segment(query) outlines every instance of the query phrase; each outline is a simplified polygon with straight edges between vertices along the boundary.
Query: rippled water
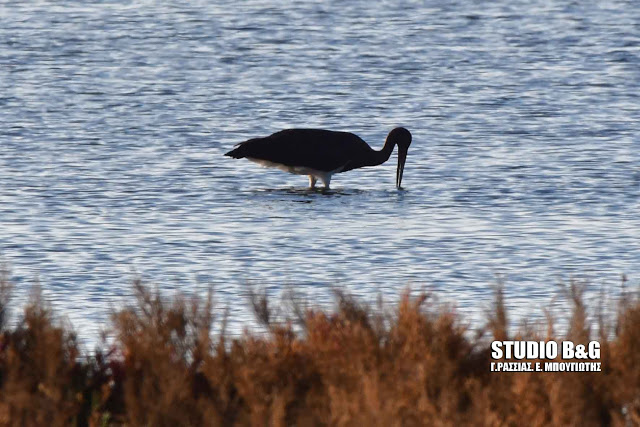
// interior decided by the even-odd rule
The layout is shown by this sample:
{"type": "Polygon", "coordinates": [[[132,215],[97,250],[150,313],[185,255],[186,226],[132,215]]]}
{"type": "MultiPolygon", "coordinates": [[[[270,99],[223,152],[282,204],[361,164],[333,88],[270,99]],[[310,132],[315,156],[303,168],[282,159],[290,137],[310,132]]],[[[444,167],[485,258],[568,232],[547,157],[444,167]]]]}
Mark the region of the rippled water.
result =
{"type": "Polygon", "coordinates": [[[220,303],[231,305],[232,330],[247,316],[244,293],[248,284],[264,285],[275,295],[288,283],[319,302],[330,300],[329,286],[337,285],[372,300],[380,294],[392,299],[407,285],[430,287],[471,317],[482,315],[498,275],[506,280],[509,307],[522,314],[536,312],[558,294],[557,282],[578,278],[589,280],[590,295],[617,293],[622,273],[637,286],[640,267],[640,10],[634,1],[446,1],[419,2],[212,2],[1,2],[0,12],[0,259],[10,266],[18,301],[26,301],[29,285],[39,279],[48,298],[90,339],[104,322],[111,307],[130,301],[130,282],[137,273],[167,291],[202,292],[213,283],[220,303]],[[330,193],[306,192],[307,179],[221,156],[237,142],[288,127],[314,127],[353,131],[378,149],[390,129],[401,124],[414,133],[401,192],[394,189],[395,156],[385,165],[334,176],[330,193]]]}

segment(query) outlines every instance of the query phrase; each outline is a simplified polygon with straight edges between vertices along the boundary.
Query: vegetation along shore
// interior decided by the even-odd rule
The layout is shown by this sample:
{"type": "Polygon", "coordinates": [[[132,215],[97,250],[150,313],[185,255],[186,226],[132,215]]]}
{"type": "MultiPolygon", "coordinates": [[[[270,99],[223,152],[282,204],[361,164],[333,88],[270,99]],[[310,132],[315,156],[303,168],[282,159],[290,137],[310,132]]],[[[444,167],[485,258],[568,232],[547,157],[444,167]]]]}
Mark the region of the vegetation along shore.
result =
{"type": "Polygon", "coordinates": [[[517,426],[525,419],[528,425],[640,425],[640,301],[628,293],[617,303],[616,316],[599,315],[599,310],[584,306],[581,286],[575,283],[566,286],[566,296],[573,307],[564,320],[548,317],[544,325],[528,324],[511,333],[501,287],[496,287],[494,300],[484,325],[467,325],[461,315],[436,303],[426,294],[411,296],[406,292],[395,306],[371,307],[344,293],[335,291],[335,309],[320,309],[294,303],[287,307],[272,307],[272,301],[257,292],[248,301],[267,333],[249,333],[230,338],[214,322],[224,322],[224,310],[213,305],[213,298],[191,299],[178,296],[167,300],[140,282],[133,283],[137,304],[113,313],[107,333],[113,338],[91,354],[83,354],[74,331],[59,320],[43,298],[35,295],[14,324],[7,323],[7,311],[11,306],[11,283],[5,273],[0,282],[0,425],[172,425],[385,425],[464,425],[517,426]],[[553,352],[548,342],[599,342],[597,353],[600,372],[539,372],[522,368],[510,373],[508,363],[581,362],[561,359],[560,351],[554,359],[505,360],[510,340],[544,342],[530,349],[553,352]],[[502,356],[492,360],[492,344],[495,340],[505,344],[495,344],[502,356]],[[554,326],[561,321],[569,327],[560,335],[554,326]],[[501,370],[492,369],[492,364],[503,363],[501,370]]]}

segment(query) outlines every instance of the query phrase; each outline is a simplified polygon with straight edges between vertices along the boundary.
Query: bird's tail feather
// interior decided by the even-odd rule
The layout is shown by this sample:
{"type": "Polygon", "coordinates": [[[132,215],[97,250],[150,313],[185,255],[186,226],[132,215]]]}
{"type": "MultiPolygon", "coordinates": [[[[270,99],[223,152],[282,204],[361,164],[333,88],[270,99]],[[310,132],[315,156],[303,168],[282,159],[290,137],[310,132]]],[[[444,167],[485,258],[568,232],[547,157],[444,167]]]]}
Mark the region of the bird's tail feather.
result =
{"type": "Polygon", "coordinates": [[[243,147],[238,147],[226,153],[223,155],[237,159],[245,157],[241,149],[243,147]]]}

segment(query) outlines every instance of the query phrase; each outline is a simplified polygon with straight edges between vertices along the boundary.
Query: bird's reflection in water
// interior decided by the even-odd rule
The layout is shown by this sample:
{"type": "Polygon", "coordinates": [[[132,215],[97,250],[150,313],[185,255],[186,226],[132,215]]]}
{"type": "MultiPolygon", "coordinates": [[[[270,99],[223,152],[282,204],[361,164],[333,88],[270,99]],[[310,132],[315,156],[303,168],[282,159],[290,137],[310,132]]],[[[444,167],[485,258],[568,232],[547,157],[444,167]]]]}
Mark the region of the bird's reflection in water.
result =
{"type": "Polygon", "coordinates": [[[343,188],[336,189],[289,187],[291,188],[269,189],[258,189],[250,192],[256,198],[266,198],[270,200],[277,200],[285,202],[303,203],[305,204],[318,203],[332,199],[340,203],[348,203],[366,200],[378,200],[382,201],[391,197],[397,197],[399,201],[404,200],[406,191],[391,190],[387,188],[375,189],[355,189],[351,188],[347,189],[343,188]]]}
{"type": "Polygon", "coordinates": [[[313,198],[315,197],[330,196],[336,197],[337,196],[352,196],[372,193],[372,191],[356,189],[338,189],[312,188],[290,187],[291,188],[271,189],[259,189],[252,192],[255,194],[271,194],[287,196],[294,195],[313,198]]]}

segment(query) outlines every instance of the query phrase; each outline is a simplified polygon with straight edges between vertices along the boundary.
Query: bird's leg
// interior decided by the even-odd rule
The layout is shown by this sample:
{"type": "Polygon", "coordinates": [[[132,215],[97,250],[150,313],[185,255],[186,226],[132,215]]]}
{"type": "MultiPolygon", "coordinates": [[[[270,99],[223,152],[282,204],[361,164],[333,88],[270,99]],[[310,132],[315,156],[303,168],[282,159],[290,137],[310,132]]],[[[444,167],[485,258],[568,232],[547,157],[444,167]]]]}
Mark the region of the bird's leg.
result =
{"type": "Polygon", "coordinates": [[[315,176],[311,175],[309,175],[309,188],[311,189],[315,188],[316,183],[317,179],[315,176]]]}
{"type": "Polygon", "coordinates": [[[331,175],[329,174],[326,175],[319,178],[323,181],[324,187],[325,190],[329,190],[330,188],[331,175]]]}

